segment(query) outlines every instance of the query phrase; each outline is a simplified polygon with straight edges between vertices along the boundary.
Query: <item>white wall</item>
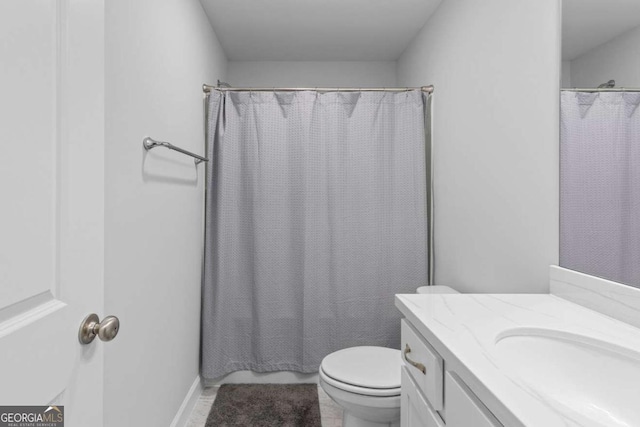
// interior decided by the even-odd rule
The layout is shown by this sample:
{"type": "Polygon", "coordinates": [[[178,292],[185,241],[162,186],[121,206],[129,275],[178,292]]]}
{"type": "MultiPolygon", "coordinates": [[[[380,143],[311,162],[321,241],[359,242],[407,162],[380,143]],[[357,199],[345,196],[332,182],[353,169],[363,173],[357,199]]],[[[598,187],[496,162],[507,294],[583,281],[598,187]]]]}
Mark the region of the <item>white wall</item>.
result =
{"type": "Polygon", "coordinates": [[[640,26],[630,31],[625,33],[605,44],[590,51],[571,61],[571,79],[573,87],[595,87],[614,78],[617,87],[640,87],[640,26]]]}
{"type": "Polygon", "coordinates": [[[572,86],[571,75],[571,61],[566,60],[568,61],[562,61],[561,66],[562,67],[561,72],[561,87],[564,88],[569,88],[574,86],[572,86]]]}
{"type": "Polygon", "coordinates": [[[337,87],[391,87],[396,86],[396,61],[230,61],[228,67],[228,83],[236,87],[337,87]]]}
{"type": "Polygon", "coordinates": [[[201,272],[204,175],[204,164],[196,168],[191,158],[160,148],[145,154],[141,140],[148,135],[198,153],[204,153],[202,83],[215,83],[217,78],[225,79],[226,59],[198,0],[108,0],[106,5],[106,181],[105,314],[115,314],[121,319],[121,329],[117,339],[105,345],[105,426],[169,426],[199,373],[200,283],[201,272]]]}
{"type": "Polygon", "coordinates": [[[548,292],[548,265],[558,261],[558,169],[560,54],[560,5],[558,0],[530,1],[494,0],[487,2],[472,0],[448,0],[443,3],[398,61],[398,85],[435,85],[434,110],[436,242],[436,279],[438,284],[449,285],[466,292],[548,292]]]}

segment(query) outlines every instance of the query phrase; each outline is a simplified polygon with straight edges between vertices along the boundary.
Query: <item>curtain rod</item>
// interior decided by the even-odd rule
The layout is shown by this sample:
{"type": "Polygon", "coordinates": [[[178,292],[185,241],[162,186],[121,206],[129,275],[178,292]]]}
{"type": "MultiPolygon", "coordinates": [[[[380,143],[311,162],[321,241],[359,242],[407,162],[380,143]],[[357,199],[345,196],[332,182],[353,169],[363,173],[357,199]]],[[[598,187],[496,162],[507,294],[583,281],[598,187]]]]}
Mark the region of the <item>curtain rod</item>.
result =
{"type": "Polygon", "coordinates": [[[308,88],[279,88],[275,87],[267,88],[262,87],[250,88],[244,88],[222,87],[214,86],[203,84],[202,88],[204,93],[207,94],[214,90],[221,91],[240,91],[267,92],[280,91],[278,92],[305,91],[332,92],[371,92],[375,91],[394,92],[402,92],[416,90],[420,90],[427,93],[433,93],[434,89],[433,85],[418,87],[404,87],[392,88],[388,87],[384,88],[356,88],[352,87],[348,88],[341,88],[337,87],[329,88],[314,87],[308,88]]]}
{"type": "Polygon", "coordinates": [[[561,91],[578,92],[640,92],[640,88],[627,88],[621,87],[619,88],[562,88],[561,91]]]}

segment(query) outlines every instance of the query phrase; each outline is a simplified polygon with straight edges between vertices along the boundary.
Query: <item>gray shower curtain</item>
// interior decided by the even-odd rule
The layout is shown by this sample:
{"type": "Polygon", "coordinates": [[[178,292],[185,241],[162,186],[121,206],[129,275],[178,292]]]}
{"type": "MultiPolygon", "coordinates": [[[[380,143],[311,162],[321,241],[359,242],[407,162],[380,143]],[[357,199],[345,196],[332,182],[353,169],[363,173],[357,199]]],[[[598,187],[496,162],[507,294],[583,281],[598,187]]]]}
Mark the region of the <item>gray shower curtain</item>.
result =
{"type": "Polygon", "coordinates": [[[427,251],[425,109],[429,99],[421,91],[393,92],[211,92],[208,107],[208,177],[202,322],[202,375],[211,380],[236,370],[316,372],[323,357],[340,348],[361,345],[399,346],[399,314],[394,307],[395,293],[410,293],[427,282],[427,251]]]}
{"type": "Polygon", "coordinates": [[[640,92],[613,92],[593,93],[563,91],[561,97],[561,165],[560,266],[640,288],[640,110],[640,92]]]}

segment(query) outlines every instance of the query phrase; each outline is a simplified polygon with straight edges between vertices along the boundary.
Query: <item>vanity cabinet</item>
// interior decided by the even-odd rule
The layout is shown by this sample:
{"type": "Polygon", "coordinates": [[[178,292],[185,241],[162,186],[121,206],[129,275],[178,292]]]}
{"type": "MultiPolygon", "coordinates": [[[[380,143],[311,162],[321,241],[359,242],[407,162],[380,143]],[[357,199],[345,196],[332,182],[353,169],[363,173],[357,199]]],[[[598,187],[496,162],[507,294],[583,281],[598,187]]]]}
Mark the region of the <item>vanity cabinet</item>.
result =
{"type": "Polygon", "coordinates": [[[401,323],[402,351],[404,362],[402,367],[401,422],[401,427],[501,427],[502,425],[488,409],[456,374],[445,369],[446,362],[429,343],[407,320],[403,319],[401,323]]]}
{"type": "Polygon", "coordinates": [[[447,427],[490,427],[503,426],[499,422],[488,409],[473,393],[455,373],[449,372],[445,372],[445,400],[447,403],[447,427]]]}
{"type": "Polygon", "coordinates": [[[442,419],[437,412],[428,402],[424,396],[419,390],[418,385],[412,380],[411,376],[408,372],[407,367],[403,366],[401,370],[402,374],[401,414],[401,427],[444,427],[445,425],[442,419]]]}

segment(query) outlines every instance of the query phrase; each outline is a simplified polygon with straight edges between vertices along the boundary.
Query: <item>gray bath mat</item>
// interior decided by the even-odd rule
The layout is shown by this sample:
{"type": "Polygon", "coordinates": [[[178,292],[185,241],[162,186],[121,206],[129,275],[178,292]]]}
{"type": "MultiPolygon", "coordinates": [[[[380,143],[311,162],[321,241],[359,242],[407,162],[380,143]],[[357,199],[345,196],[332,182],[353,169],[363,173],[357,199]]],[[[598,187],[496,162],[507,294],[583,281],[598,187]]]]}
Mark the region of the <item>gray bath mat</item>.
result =
{"type": "Polygon", "coordinates": [[[216,395],[214,403],[207,419],[205,427],[321,427],[321,420],[317,389],[317,384],[226,384],[221,386],[216,395]]]}

